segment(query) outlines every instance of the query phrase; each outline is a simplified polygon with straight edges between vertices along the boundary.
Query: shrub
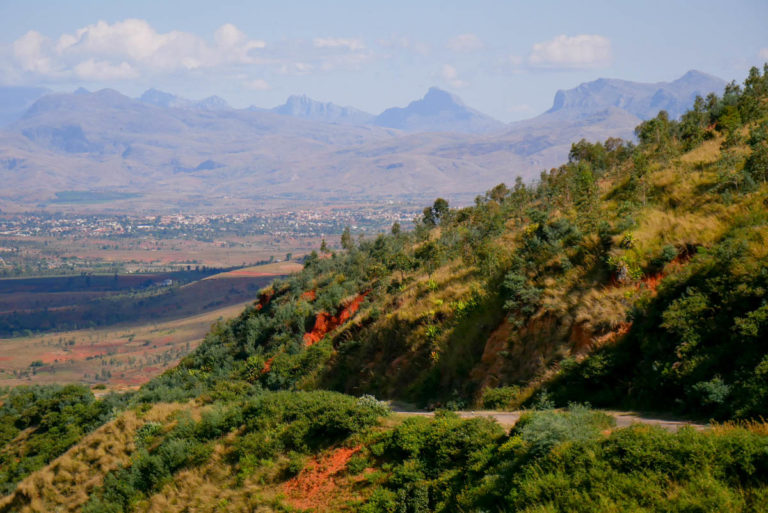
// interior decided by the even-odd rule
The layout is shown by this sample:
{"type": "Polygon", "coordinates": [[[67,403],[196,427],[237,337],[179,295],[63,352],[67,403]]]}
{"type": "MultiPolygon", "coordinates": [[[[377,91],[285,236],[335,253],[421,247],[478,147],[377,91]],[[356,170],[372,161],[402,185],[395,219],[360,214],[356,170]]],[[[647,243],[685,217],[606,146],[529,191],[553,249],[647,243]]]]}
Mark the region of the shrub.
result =
{"type": "Polygon", "coordinates": [[[521,389],[517,386],[505,386],[496,388],[486,388],[483,392],[481,403],[484,408],[496,410],[506,410],[518,407],[520,398],[521,389]]]}

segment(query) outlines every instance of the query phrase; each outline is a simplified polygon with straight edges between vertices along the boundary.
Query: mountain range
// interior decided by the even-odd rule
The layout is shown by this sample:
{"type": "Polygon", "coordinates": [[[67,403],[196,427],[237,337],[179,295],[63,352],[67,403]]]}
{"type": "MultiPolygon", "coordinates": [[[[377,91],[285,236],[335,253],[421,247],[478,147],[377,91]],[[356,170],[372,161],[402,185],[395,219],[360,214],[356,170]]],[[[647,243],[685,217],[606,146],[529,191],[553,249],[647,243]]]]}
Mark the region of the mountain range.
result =
{"type": "Polygon", "coordinates": [[[0,114],[7,124],[0,132],[0,177],[5,185],[0,193],[0,209],[13,210],[47,206],[58,190],[136,192],[142,195],[115,204],[115,208],[188,209],[240,208],[277,201],[378,201],[384,199],[422,200],[440,195],[464,201],[500,182],[512,183],[518,175],[527,181],[566,159],[571,143],[583,138],[596,141],[612,135],[632,139],[634,126],[664,107],[674,117],[698,95],[721,91],[725,82],[700,72],[690,72],[674,82],[653,84],[601,79],[556,94],[552,109],[522,123],[505,124],[466,106],[458,97],[435,87],[405,107],[390,108],[376,116],[353,108],[318,102],[304,96],[290,96],[285,104],[272,109],[234,109],[216,95],[197,102],[150,88],[138,100],[109,89],[93,92],[81,89],[70,95],[32,88],[0,88],[0,114]]]}

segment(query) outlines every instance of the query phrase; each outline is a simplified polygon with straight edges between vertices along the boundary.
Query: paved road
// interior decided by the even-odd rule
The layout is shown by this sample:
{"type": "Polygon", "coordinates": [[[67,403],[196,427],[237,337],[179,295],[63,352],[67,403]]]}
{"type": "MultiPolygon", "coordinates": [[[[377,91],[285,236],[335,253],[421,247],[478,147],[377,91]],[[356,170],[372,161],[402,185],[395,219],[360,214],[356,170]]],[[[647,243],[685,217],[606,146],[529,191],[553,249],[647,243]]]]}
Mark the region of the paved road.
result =
{"type": "MultiPolygon", "coordinates": [[[[698,430],[703,430],[707,428],[707,425],[680,420],[674,420],[642,416],[634,412],[606,411],[604,412],[614,417],[616,421],[616,426],[620,428],[629,426],[633,424],[645,424],[658,426],[672,432],[676,432],[680,428],[684,426],[690,426],[698,430]]],[[[506,428],[510,428],[514,426],[524,412],[522,411],[501,412],[497,411],[456,411],[460,418],[468,418],[489,417],[494,419],[502,426],[506,428]]],[[[404,409],[393,407],[393,411],[398,414],[408,416],[433,416],[435,412],[419,411],[411,411],[404,409]]]]}

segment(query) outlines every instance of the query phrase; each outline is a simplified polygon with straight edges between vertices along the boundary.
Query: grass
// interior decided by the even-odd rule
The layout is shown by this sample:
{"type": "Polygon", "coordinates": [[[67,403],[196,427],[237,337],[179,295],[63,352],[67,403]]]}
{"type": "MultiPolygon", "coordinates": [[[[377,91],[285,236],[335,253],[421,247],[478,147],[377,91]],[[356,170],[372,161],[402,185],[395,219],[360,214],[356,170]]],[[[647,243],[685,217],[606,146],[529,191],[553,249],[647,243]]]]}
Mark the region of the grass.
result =
{"type": "Polygon", "coordinates": [[[88,435],[75,446],[43,468],[31,474],[21,482],[14,493],[0,500],[0,513],[24,513],[58,511],[74,512],[79,511],[89,498],[89,492],[101,484],[106,473],[130,462],[131,455],[135,452],[134,436],[138,428],[148,422],[160,422],[167,428],[173,424],[175,413],[181,410],[187,411],[199,417],[200,408],[190,404],[165,404],[161,403],[154,406],[146,412],[128,411],[88,435]]]}

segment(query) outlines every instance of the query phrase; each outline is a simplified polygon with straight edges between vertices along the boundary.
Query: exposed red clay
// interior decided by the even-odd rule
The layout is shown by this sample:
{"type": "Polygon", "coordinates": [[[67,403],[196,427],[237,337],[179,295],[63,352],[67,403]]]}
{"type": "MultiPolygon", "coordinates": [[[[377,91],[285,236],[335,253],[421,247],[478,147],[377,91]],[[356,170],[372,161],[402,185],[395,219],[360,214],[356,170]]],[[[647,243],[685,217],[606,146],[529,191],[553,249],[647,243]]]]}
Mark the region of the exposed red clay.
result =
{"type": "Polygon", "coordinates": [[[313,458],[297,476],[284,483],[282,487],[290,505],[299,509],[311,509],[317,511],[326,511],[333,497],[332,493],[337,487],[336,476],[345,469],[351,457],[360,450],[361,446],[352,448],[340,448],[320,458],[313,458]]]}
{"type": "Polygon", "coordinates": [[[615,342],[627,334],[630,330],[632,326],[632,321],[628,321],[620,323],[618,327],[614,330],[604,334],[594,339],[594,346],[598,347],[607,344],[615,342]]]}
{"type": "Polygon", "coordinates": [[[324,312],[317,313],[315,324],[312,330],[304,335],[304,343],[308,347],[316,343],[323,338],[326,334],[345,323],[359,310],[360,306],[369,292],[359,294],[345,306],[343,306],[340,312],[336,317],[324,312]]]}
{"type": "Polygon", "coordinates": [[[312,290],[301,293],[300,299],[307,301],[314,301],[316,298],[316,292],[313,288],[312,290]]]}
{"type": "Polygon", "coordinates": [[[274,357],[270,357],[265,363],[263,368],[261,372],[261,374],[265,374],[269,372],[271,369],[272,364],[274,360],[274,357]]]}

